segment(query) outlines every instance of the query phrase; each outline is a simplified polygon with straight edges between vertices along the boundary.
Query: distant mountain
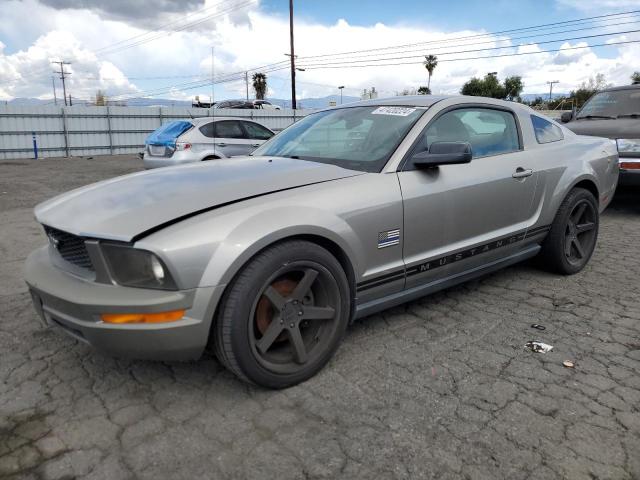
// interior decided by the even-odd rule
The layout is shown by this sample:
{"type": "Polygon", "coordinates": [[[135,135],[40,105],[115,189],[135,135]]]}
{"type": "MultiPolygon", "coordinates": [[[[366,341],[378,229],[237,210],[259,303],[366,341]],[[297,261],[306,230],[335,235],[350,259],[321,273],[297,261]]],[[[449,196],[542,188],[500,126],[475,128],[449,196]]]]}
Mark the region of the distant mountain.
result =
{"type": "MultiPolygon", "coordinates": [[[[331,102],[336,102],[336,106],[340,104],[340,95],[328,95],[330,96],[315,98],[307,98],[297,99],[297,107],[307,109],[307,108],[312,109],[324,108],[329,107],[331,102]]],[[[283,99],[271,98],[267,99],[272,103],[280,106],[283,108],[291,108],[291,101],[288,99],[283,99]]],[[[355,102],[361,99],[358,97],[344,95],[342,99],[342,104],[355,102]]]]}
{"type": "MultiPolygon", "coordinates": [[[[154,98],[133,98],[126,101],[126,105],[131,106],[164,107],[190,107],[192,103],[190,100],[177,100],[154,98]]],[[[328,107],[332,101],[336,102],[336,105],[340,104],[340,95],[330,95],[330,96],[318,98],[308,98],[298,99],[298,108],[307,108],[311,109],[324,108],[328,107]]],[[[52,99],[44,100],[33,98],[16,98],[5,103],[15,106],[34,106],[47,104],[52,105],[52,99]]],[[[270,102],[283,108],[291,108],[291,101],[287,99],[268,98],[270,102]]],[[[344,95],[342,101],[344,103],[349,103],[360,100],[358,97],[348,96],[344,95]]],[[[81,105],[80,101],[75,101],[74,104],[81,105]]],[[[58,104],[61,105],[62,100],[58,98],[58,104]]]]}
{"type": "Polygon", "coordinates": [[[35,98],[15,98],[6,102],[2,102],[9,105],[18,106],[33,106],[44,105],[50,103],[52,104],[54,102],[51,100],[43,100],[35,98]]]}

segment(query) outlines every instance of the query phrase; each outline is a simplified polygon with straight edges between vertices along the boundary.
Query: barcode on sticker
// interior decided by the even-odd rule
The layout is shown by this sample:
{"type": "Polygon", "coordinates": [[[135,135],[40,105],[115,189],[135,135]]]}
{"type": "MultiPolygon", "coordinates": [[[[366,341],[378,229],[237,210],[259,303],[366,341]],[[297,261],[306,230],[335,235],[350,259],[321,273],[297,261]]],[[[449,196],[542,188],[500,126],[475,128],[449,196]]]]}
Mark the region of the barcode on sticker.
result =
{"type": "Polygon", "coordinates": [[[373,114],[382,115],[404,116],[407,116],[414,112],[417,108],[405,107],[386,106],[384,107],[379,107],[371,113],[373,114]]]}

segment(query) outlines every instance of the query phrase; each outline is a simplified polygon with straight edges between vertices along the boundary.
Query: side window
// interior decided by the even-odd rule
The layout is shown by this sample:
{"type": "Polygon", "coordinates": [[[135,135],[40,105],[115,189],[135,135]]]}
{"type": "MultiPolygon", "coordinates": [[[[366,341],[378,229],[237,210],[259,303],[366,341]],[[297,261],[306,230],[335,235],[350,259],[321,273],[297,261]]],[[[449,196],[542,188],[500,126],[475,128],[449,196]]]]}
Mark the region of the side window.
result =
{"type": "Polygon", "coordinates": [[[515,118],[511,112],[486,108],[465,108],[447,112],[432,122],[424,133],[418,151],[427,150],[433,142],[467,142],[471,144],[473,157],[475,158],[501,154],[521,150],[515,118]]]}
{"type": "Polygon", "coordinates": [[[219,121],[215,123],[215,138],[244,138],[244,133],[238,121],[219,121]]]}
{"type": "Polygon", "coordinates": [[[563,133],[560,127],[543,118],[539,117],[535,115],[531,115],[531,119],[535,133],[536,138],[538,143],[543,144],[559,141],[564,139],[563,133]]]}
{"type": "Polygon", "coordinates": [[[274,135],[271,131],[259,124],[251,122],[242,122],[247,132],[250,139],[264,140],[270,139],[274,135]]]}
{"type": "Polygon", "coordinates": [[[214,124],[215,123],[211,122],[201,126],[199,129],[202,134],[207,137],[212,138],[214,137],[214,124]]]}

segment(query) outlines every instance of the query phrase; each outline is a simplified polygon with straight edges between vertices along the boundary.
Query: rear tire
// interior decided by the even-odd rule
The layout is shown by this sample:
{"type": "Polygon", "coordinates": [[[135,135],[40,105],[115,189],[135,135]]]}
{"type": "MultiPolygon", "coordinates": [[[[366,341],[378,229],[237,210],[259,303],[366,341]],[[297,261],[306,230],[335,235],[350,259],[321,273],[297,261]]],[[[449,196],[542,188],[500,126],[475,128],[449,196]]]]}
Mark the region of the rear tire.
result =
{"type": "Polygon", "coordinates": [[[311,377],[324,367],[337,349],[347,328],[350,312],[350,293],[348,281],[340,264],[332,254],[316,244],[307,241],[291,240],[272,246],[251,259],[227,288],[214,327],[214,350],[221,363],[243,380],[269,388],[283,388],[294,385],[311,377]]]}
{"type": "Polygon", "coordinates": [[[590,191],[580,188],[571,190],[560,206],[547,237],[543,242],[540,257],[541,262],[544,267],[555,272],[567,275],[571,275],[579,272],[586,266],[594,251],[597,240],[599,225],[599,216],[598,203],[590,191]]]}
{"type": "Polygon", "coordinates": [[[218,160],[221,158],[217,156],[207,156],[209,157],[205,157],[202,161],[217,160],[218,160]]]}

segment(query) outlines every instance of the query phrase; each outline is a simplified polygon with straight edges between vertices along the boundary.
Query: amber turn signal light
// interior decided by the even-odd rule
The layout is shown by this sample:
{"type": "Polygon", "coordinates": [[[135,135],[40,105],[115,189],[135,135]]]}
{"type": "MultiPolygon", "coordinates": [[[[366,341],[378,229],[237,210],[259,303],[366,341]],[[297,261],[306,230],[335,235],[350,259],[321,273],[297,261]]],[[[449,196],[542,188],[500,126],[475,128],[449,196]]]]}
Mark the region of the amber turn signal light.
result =
{"type": "Polygon", "coordinates": [[[165,312],[153,313],[137,313],[115,314],[102,314],[101,319],[106,323],[121,324],[144,323],[156,323],[171,322],[179,320],[184,316],[186,310],[177,310],[165,312]]]}
{"type": "Polygon", "coordinates": [[[640,162],[626,162],[622,161],[621,163],[620,161],[620,167],[621,169],[634,170],[639,170],[640,168],[640,162]]]}

